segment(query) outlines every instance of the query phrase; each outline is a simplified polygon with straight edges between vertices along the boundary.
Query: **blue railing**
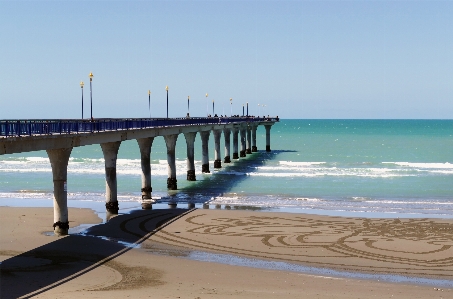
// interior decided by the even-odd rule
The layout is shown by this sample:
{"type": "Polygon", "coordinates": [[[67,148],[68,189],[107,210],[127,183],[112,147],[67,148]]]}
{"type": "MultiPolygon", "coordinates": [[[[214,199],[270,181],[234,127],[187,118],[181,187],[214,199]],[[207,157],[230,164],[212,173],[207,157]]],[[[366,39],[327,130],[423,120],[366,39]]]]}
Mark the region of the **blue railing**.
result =
{"type": "Polygon", "coordinates": [[[276,118],[238,117],[210,117],[206,118],[148,118],[138,119],[134,118],[126,119],[100,119],[90,120],[74,119],[58,120],[54,119],[50,120],[0,120],[0,137],[16,137],[49,134],[67,134],[90,133],[106,131],[124,130],[174,126],[189,125],[218,124],[225,124],[241,122],[262,122],[266,121],[275,122],[279,121],[278,117],[276,118]]]}

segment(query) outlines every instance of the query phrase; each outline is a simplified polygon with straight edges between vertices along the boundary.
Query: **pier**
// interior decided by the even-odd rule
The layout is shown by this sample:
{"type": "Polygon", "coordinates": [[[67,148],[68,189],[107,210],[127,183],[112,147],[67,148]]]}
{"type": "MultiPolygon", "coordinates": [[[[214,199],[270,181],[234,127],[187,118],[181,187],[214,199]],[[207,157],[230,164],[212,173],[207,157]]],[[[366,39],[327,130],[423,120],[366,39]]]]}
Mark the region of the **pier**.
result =
{"type": "Polygon", "coordinates": [[[192,181],[196,180],[194,160],[195,135],[200,132],[202,152],[202,173],[210,173],[208,142],[212,131],[214,142],[214,163],[213,167],[217,169],[222,167],[221,145],[222,133],[224,137],[224,150],[223,163],[230,163],[235,160],[258,151],[256,144],[256,132],[259,126],[264,126],[266,134],[266,151],[271,151],[270,144],[270,132],[272,125],[279,121],[278,117],[249,117],[163,118],[128,119],[64,120],[0,120],[0,155],[45,150],[51,163],[54,188],[54,196],[53,200],[54,210],[54,233],[58,235],[67,235],[69,227],[69,220],[67,204],[67,168],[72,149],[81,146],[97,144],[101,146],[105,163],[106,196],[105,201],[106,210],[110,216],[118,215],[117,184],[116,166],[118,151],[123,140],[137,140],[140,149],[141,165],[141,192],[142,208],[151,209],[153,204],[152,193],[150,157],[154,138],[160,136],[164,137],[167,150],[168,173],[167,186],[168,190],[177,190],[175,150],[177,138],[183,134],[187,145],[187,180],[192,181]],[[230,142],[231,132],[233,136],[232,160],[230,154],[230,142]]]}

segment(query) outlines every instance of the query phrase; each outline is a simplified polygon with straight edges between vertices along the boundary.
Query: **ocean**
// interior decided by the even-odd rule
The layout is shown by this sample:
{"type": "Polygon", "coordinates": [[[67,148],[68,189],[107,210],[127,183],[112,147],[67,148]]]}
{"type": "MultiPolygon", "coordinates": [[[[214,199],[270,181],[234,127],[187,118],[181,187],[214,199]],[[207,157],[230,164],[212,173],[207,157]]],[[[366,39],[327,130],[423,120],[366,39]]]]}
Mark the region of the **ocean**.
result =
{"type": "MultiPolygon", "coordinates": [[[[265,131],[263,126],[259,127],[257,133],[258,152],[228,164],[222,163],[222,169],[213,169],[214,152],[213,135],[210,136],[210,174],[201,174],[201,140],[198,133],[195,143],[195,162],[197,182],[186,181],[186,146],[184,135],[179,135],[176,150],[178,191],[168,191],[166,187],[167,175],[166,148],[163,137],[156,137],[152,147],[151,160],[153,197],[158,199],[157,207],[166,207],[168,202],[175,202],[186,208],[186,203],[194,203],[200,208],[207,203],[211,208],[230,209],[245,209],[322,214],[327,215],[370,217],[395,217],[453,218],[453,120],[282,120],[271,128],[271,153],[265,152],[265,131]]],[[[50,163],[45,151],[0,156],[0,206],[52,206],[52,176],[50,163]]],[[[100,212],[104,209],[105,186],[103,154],[99,145],[73,148],[68,167],[68,206],[92,208],[100,212]]],[[[141,208],[140,152],[136,140],[122,142],[117,162],[118,196],[120,212],[141,208]]],[[[221,150],[223,157],[223,136],[221,150]]]]}

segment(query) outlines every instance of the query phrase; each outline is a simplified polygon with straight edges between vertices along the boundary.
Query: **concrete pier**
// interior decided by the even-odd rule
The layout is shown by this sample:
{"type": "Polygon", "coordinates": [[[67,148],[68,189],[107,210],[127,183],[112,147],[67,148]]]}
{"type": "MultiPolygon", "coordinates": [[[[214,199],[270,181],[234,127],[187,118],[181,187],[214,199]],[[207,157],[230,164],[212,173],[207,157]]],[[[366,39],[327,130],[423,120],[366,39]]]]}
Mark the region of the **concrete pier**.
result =
{"type": "Polygon", "coordinates": [[[137,139],[140,151],[141,161],[141,194],[143,202],[142,203],[142,209],[152,209],[151,201],[152,197],[151,195],[152,191],[151,178],[151,149],[154,137],[150,137],[148,138],[143,138],[137,139]]]}
{"type": "Polygon", "coordinates": [[[214,151],[215,157],[214,164],[214,168],[221,168],[221,164],[220,145],[220,141],[222,130],[213,130],[215,150],[214,151]]]}
{"type": "Polygon", "coordinates": [[[266,151],[269,152],[271,151],[270,146],[270,134],[271,126],[273,125],[263,125],[265,126],[266,134],[266,151]]]}
{"type": "Polygon", "coordinates": [[[171,134],[173,135],[165,135],[164,138],[166,143],[167,151],[168,172],[167,187],[170,190],[177,190],[176,168],[175,153],[176,142],[179,135],[175,134],[171,134]]]}
{"type": "Polygon", "coordinates": [[[72,148],[65,148],[61,149],[56,149],[46,150],[51,164],[53,177],[54,193],[53,203],[54,207],[54,233],[57,235],[67,235],[69,227],[67,200],[67,167],[72,148]]]}
{"type": "Polygon", "coordinates": [[[246,132],[247,136],[246,145],[246,154],[252,154],[251,143],[251,130],[250,126],[248,126],[246,132]]]}
{"type": "Polygon", "coordinates": [[[239,131],[238,128],[235,127],[231,130],[233,130],[233,159],[239,159],[239,154],[238,156],[239,151],[238,146],[238,135],[239,131]]]}
{"type": "Polygon", "coordinates": [[[187,133],[184,133],[185,139],[186,139],[187,151],[187,161],[186,159],[187,165],[187,180],[190,181],[196,181],[195,169],[194,158],[194,145],[195,139],[197,132],[191,132],[187,133]]]}
{"type": "Polygon", "coordinates": [[[105,165],[106,192],[106,210],[112,214],[117,214],[119,209],[117,198],[117,182],[116,165],[118,152],[121,142],[119,141],[114,142],[100,143],[104,155],[105,165]]]}
{"type": "Polygon", "coordinates": [[[200,134],[202,142],[202,173],[210,173],[209,166],[209,145],[208,147],[210,131],[201,131],[200,134]]]}
{"type": "Polygon", "coordinates": [[[240,131],[241,147],[240,153],[240,157],[246,157],[246,128],[242,127],[241,127],[240,131]]]}
{"type": "Polygon", "coordinates": [[[231,163],[230,152],[230,136],[231,130],[229,129],[225,129],[223,130],[224,134],[224,141],[225,143],[224,148],[225,152],[224,163],[231,163]]]}
{"type": "MultiPolygon", "coordinates": [[[[202,172],[209,173],[209,132],[214,131],[215,139],[215,167],[221,166],[220,147],[220,136],[223,131],[225,138],[225,146],[224,163],[230,163],[230,135],[233,131],[233,159],[239,159],[239,133],[240,135],[240,157],[246,157],[246,149],[254,152],[256,148],[256,128],[262,125],[266,128],[266,150],[270,152],[270,130],[272,125],[279,121],[278,117],[256,118],[233,117],[211,118],[191,118],[179,119],[159,118],[131,119],[92,119],[89,123],[85,120],[64,120],[60,119],[42,120],[0,120],[0,155],[46,150],[51,163],[54,186],[54,230],[56,234],[61,235],[67,234],[69,228],[67,202],[67,169],[69,157],[73,147],[100,144],[103,152],[105,162],[106,200],[107,219],[118,215],[117,176],[116,168],[118,152],[121,142],[125,140],[137,140],[140,149],[141,163],[141,192],[143,208],[152,208],[151,163],[151,150],[153,139],[158,136],[163,136],[167,146],[168,174],[167,185],[169,189],[177,189],[175,151],[176,142],[178,134],[185,134],[187,145],[187,180],[195,180],[194,149],[194,142],[197,132],[200,132],[202,143],[202,172]],[[250,140],[250,129],[252,136],[250,140]]],[[[174,202],[169,206],[177,206],[174,202]]]]}
{"type": "Polygon", "coordinates": [[[256,136],[257,126],[255,125],[251,125],[252,133],[252,152],[257,152],[256,140],[256,136]]]}

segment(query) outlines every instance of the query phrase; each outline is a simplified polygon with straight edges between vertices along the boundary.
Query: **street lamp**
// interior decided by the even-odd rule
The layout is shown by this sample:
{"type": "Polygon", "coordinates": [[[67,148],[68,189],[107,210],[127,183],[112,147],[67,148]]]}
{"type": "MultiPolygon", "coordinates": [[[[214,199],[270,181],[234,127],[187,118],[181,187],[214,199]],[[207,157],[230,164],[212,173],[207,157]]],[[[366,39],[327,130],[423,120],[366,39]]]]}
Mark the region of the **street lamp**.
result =
{"type": "Polygon", "coordinates": [[[187,117],[191,116],[190,115],[190,108],[189,104],[190,96],[188,96],[187,105],[188,103],[188,110],[187,117]]]}
{"type": "Polygon", "coordinates": [[[91,71],[89,75],[90,81],[90,107],[91,115],[91,119],[93,119],[92,112],[92,81],[93,75],[91,71]]]}
{"type": "Polygon", "coordinates": [[[248,102],[247,103],[247,112],[246,116],[248,117],[249,115],[248,102]]]}
{"type": "Polygon", "coordinates": [[[230,112],[231,116],[233,116],[232,111],[232,98],[230,98],[230,112]]]}
{"type": "Polygon", "coordinates": [[[150,98],[151,92],[152,91],[148,90],[149,105],[149,113],[151,119],[151,117],[150,102],[150,98]]]}
{"type": "Polygon", "coordinates": [[[168,91],[169,89],[167,85],[165,89],[166,90],[167,96],[167,119],[168,117],[168,91]]]}
{"type": "Polygon", "coordinates": [[[81,80],[80,84],[82,95],[82,120],[83,118],[83,92],[84,82],[82,81],[81,80]]]}
{"type": "Polygon", "coordinates": [[[244,103],[243,106],[243,115],[241,116],[244,116],[244,103]]]}
{"type": "Polygon", "coordinates": [[[208,113],[209,115],[208,110],[208,93],[206,93],[205,97],[206,95],[206,104],[207,112],[207,116],[208,118],[208,113]]]}
{"type": "Polygon", "coordinates": [[[214,100],[212,100],[213,113],[213,117],[215,115],[214,108],[214,100]]]}

